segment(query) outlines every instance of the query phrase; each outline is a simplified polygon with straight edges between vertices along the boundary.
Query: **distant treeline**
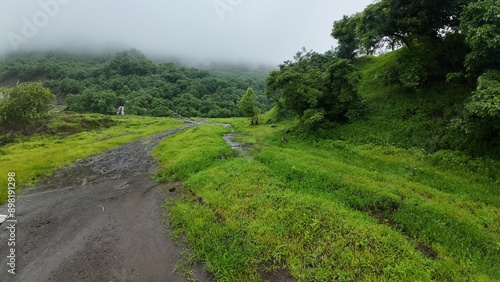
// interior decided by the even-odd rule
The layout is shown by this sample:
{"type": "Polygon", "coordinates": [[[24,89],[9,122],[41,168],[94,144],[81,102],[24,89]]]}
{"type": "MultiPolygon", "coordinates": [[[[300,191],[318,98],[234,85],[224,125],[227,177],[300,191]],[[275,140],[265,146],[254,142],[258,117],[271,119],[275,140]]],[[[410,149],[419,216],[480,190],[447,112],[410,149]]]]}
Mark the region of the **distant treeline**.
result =
{"type": "Polygon", "coordinates": [[[258,98],[259,108],[266,111],[272,106],[264,94],[266,72],[262,69],[254,70],[237,67],[238,73],[234,75],[185,67],[172,63],[155,64],[136,49],[110,55],[77,55],[60,52],[36,53],[19,53],[10,55],[0,63],[0,83],[5,86],[11,86],[18,82],[39,81],[57,95],[59,103],[65,103],[68,110],[82,113],[89,112],[107,114],[116,114],[118,106],[125,106],[126,114],[159,116],[218,117],[242,116],[237,104],[249,86],[253,88],[258,98]]]}

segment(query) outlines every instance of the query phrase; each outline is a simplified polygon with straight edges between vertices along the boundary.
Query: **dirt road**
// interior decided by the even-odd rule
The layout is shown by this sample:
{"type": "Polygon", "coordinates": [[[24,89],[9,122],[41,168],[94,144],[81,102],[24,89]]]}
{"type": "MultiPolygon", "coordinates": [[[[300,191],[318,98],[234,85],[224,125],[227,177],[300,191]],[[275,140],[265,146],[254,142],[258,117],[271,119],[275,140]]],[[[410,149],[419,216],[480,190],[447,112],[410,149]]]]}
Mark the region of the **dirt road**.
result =
{"type": "MultiPolygon", "coordinates": [[[[171,196],[168,185],[161,185],[151,180],[156,168],[156,162],[150,155],[151,150],[166,136],[183,129],[178,129],[128,144],[102,154],[77,163],[58,172],[52,177],[18,197],[16,208],[16,275],[8,274],[7,257],[11,248],[6,245],[9,235],[6,222],[0,226],[0,281],[186,281],[185,277],[173,273],[175,265],[179,260],[182,247],[174,245],[165,229],[162,205],[165,198],[171,196]]],[[[199,265],[194,269],[199,281],[210,281],[199,265]]],[[[6,206],[1,206],[0,213],[6,213],[6,206]]]]}

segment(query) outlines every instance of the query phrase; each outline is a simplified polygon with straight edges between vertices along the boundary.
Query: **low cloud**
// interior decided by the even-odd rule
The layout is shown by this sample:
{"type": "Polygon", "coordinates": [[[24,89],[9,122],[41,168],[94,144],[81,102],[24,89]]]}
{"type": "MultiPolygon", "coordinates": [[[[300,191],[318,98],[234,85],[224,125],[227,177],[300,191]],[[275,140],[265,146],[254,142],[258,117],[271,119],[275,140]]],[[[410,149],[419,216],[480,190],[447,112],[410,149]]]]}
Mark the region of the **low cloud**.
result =
{"type": "Polygon", "coordinates": [[[173,56],[199,63],[218,61],[266,64],[278,64],[290,58],[303,47],[321,52],[328,50],[337,43],[330,36],[333,21],[339,19],[345,14],[352,14],[361,10],[372,1],[368,0],[346,2],[322,0],[313,1],[293,0],[212,0],[176,1],[144,0],[146,1],[94,0],[85,1],[79,0],[0,0],[0,10],[5,11],[0,19],[0,53],[6,53],[15,50],[23,50],[64,48],[82,50],[95,50],[136,48],[151,56],[173,56]]]}

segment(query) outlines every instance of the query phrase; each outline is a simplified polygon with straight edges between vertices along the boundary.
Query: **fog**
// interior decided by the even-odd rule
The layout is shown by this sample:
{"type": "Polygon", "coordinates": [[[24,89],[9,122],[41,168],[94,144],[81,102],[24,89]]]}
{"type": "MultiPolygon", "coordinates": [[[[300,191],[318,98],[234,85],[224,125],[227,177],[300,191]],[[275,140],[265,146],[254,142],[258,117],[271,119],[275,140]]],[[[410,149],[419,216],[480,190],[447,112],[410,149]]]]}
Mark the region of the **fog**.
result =
{"type": "Polygon", "coordinates": [[[333,21],[341,18],[345,14],[349,15],[360,11],[374,0],[341,1],[337,0],[202,0],[145,0],[141,1],[115,0],[0,0],[0,54],[21,50],[65,49],[82,51],[99,50],[119,50],[135,48],[149,56],[174,57],[193,63],[225,62],[275,65],[292,58],[295,53],[303,47],[320,52],[327,51],[337,44],[330,35],[333,21]]]}

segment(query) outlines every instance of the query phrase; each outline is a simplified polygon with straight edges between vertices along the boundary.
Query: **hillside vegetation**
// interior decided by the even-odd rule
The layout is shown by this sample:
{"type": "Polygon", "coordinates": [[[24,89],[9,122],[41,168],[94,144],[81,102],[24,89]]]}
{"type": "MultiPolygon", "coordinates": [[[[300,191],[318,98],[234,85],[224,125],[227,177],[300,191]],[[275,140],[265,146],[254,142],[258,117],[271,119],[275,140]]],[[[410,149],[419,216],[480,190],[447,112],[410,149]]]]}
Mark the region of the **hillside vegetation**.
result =
{"type": "Polygon", "coordinates": [[[500,162],[480,148],[470,145],[483,142],[465,137],[450,126],[451,117],[456,117],[471,89],[452,83],[437,85],[425,91],[405,93],[400,88],[387,86],[378,78],[394,61],[396,54],[392,53],[379,57],[366,57],[354,60],[362,75],[359,92],[367,108],[365,115],[346,124],[324,129],[320,128],[312,134],[295,119],[277,121],[278,111],[274,110],[259,118],[269,123],[251,127],[249,119],[226,119],[214,121],[232,124],[241,141],[251,147],[244,153],[231,150],[221,136],[230,130],[216,124],[201,126],[165,139],[154,152],[162,165],[156,176],[161,181],[183,180],[185,184],[181,198],[167,201],[166,206],[174,230],[172,235],[187,240],[189,256],[178,267],[189,275],[187,266],[196,261],[204,262],[208,271],[219,281],[255,281],[293,278],[300,281],[496,281],[500,279],[498,264],[500,257],[500,162]],[[483,157],[473,157],[475,152],[483,157]],[[291,134],[282,133],[291,129],[291,134]]]}
{"type": "MultiPolygon", "coordinates": [[[[500,164],[495,139],[478,131],[464,132],[453,120],[459,118],[474,87],[458,82],[442,82],[414,91],[395,85],[388,85],[383,77],[397,62],[400,50],[376,57],[368,56],[352,59],[356,70],[349,66],[344,74],[333,68],[346,66],[344,61],[326,70],[340,77],[356,76],[352,101],[362,101],[358,115],[346,115],[350,110],[340,110],[335,122],[303,123],[315,115],[296,118],[279,105],[259,118],[259,126],[244,118],[219,119],[212,121],[232,124],[240,141],[248,147],[245,152],[233,151],[221,137],[232,130],[217,124],[201,125],[167,138],[153,151],[161,166],[156,175],[159,181],[184,181],[181,196],[166,203],[174,237],[188,242],[184,261],[178,263],[178,270],[190,277],[189,265],[199,260],[218,281],[254,281],[284,279],[303,281],[367,281],[380,280],[403,281],[495,281],[500,279],[498,264],[500,260],[500,164]]],[[[68,112],[50,112],[14,130],[4,129],[0,151],[3,174],[15,170],[17,182],[25,188],[52,174],[54,170],[101,151],[183,125],[174,119],[109,116],[98,114],[80,114],[68,112]]],[[[292,63],[288,65],[293,75],[302,75],[313,84],[315,77],[309,77],[310,68],[301,69],[292,63]]],[[[322,59],[326,56],[303,52],[299,57],[322,59]]],[[[332,90],[328,76],[321,77],[324,88],[332,90]]],[[[309,103],[320,113],[324,104],[309,103]]],[[[0,193],[0,200],[5,201],[6,195],[0,193]]],[[[282,93],[273,93],[280,99],[282,93]]]]}
{"type": "Polygon", "coordinates": [[[152,154],[161,162],[155,178],[160,182],[181,181],[180,196],[166,201],[173,237],[188,242],[178,269],[191,279],[190,264],[201,261],[217,281],[299,280],[308,281],[500,281],[500,2],[492,0],[425,0],[417,1],[381,0],[369,5],[362,11],[333,22],[332,36],[340,43],[336,49],[321,54],[303,49],[265,77],[260,70],[250,74],[244,69],[225,70],[215,65],[216,72],[185,68],[172,63],[156,64],[134,49],[114,56],[71,56],[59,53],[37,54],[15,54],[0,63],[0,80],[7,97],[0,102],[2,143],[0,153],[1,175],[15,170],[22,185],[30,185],[62,166],[110,147],[179,126],[177,121],[160,117],[183,116],[210,118],[185,131],[165,138],[152,154]],[[159,117],[153,118],[125,117],[49,112],[48,100],[43,103],[43,112],[21,116],[24,124],[8,124],[8,110],[30,86],[46,94],[39,83],[15,86],[18,82],[40,81],[57,96],[59,105],[78,113],[115,114],[117,106],[125,106],[127,114],[159,117]],[[233,131],[236,139],[245,145],[242,151],[231,149],[222,136],[233,131]]]}
{"type": "Polygon", "coordinates": [[[230,120],[237,132],[245,134],[244,141],[255,145],[249,157],[220,158],[220,153],[231,156],[230,150],[220,135],[228,129],[216,125],[202,126],[168,138],[155,151],[163,166],[158,175],[159,179],[185,180],[184,195],[178,199],[166,202],[176,237],[185,234],[191,254],[187,262],[202,261],[218,281],[258,281],[273,273],[294,277],[300,281],[370,281],[383,279],[398,281],[416,280],[421,281],[492,281],[500,279],[497,264],[500,258],[500,199],[498,195],[499,182],[491,179],[488,174],[472,170],[459,164],[443,166],[435,161],[440,155],[426,155],[422,151],[400,149],[390,146],[366,145],[354,145],[338,140],[306,140],[287,135],[288,143],[279,142],[283,131],[291,125],[284,122],[274,129],[267,125],[250,127],[247,120],[230,120]]]}
{"type": "Polygon", "coordinates": [[[366,103],[367,109],[364,116],[351,123],[336,127],[324,134],[333,138],[344,139],[359,144],[372,143],[378,145],[391,145],[404,148],[417,148],[429,153],[446,150],[460,152],[465,155],[500,159],[500,136],[496,131],[477,124],[469,127],[463,124],[463,110],[473,90],[473,85],[450,82],[444,82],[416,91],[412,91],[396,86],[386,84],[382,76],[396,63],[398,52],[392,52],[378,57],[368,56],[355,59],[354,63],[360,69],[363,78],[360,82],[358,88],[366,103]]]}
{"type": "Polygon", "coordinates": [[[87,113],[116,114],[118,106],[124,106],[126,114],[162,117],[184,116],[215,117],[242,116],[236,103],[250,86],[254,89],[258,97],[259,107],[267,111],[271,106],[264,94],[264,79],[267,73],[264,69],[239,68],[232,66],[236,74],[230,75],[219,70],[221,66],[215,66],[213,71],[185,67],[172,63],[155,63],[135,49],[111,55],[73,54],[64,52],[14,53],[0,62],[0,85],[13,86],[18,82],[43,81],[43,85],[57,95],[59,104],[74,112],[87,113]]]}
{"type": "MultiPolygon", "coordinates": [[[[490,172],[481,170],[462,162],[447,161],[448,155],[429,155],[420,150],[412,149],[408,150],[374,144],[354,145],[342,140],[303,139],[293,135],[284,135],[282,131],[294,126],[293,122],[279,123],[275,129],[267,125],[249,126],[246,119],[222,120],[232,123],[237,132],[244,134],[241,140],[254,146],[249,157],[233,152],[220,136],[230,130],[217,125],[201,126],[168,138],[154,152],[163,165],[157,175],[160,180],[184,180],[183,197],[167,201],[166,207],[177,238],[184,235],[189,247],[189,255],[179,269],[196,261],[204,262],[208,271],[219,281],[257,281],[279,277],[293,277],[300,281],[366,281],[381,280],[404,281],[494,281],[500,279],[500,273],[497,264],[500,258],[500,199],[498,195],[499,183],[491,178],[490,172]],[[286,137],[289,143],[280,142],[281,137],[286,137]],[[226,159],[220,157],[222,153],[230,158],[226,159]]],[[[478,160],[479,167],[485,164],[478,160]]]]}

